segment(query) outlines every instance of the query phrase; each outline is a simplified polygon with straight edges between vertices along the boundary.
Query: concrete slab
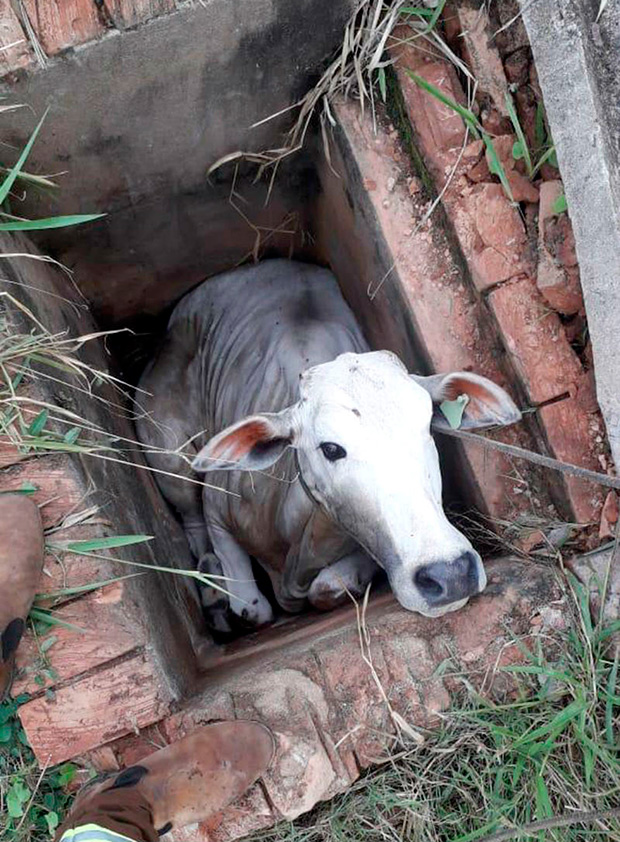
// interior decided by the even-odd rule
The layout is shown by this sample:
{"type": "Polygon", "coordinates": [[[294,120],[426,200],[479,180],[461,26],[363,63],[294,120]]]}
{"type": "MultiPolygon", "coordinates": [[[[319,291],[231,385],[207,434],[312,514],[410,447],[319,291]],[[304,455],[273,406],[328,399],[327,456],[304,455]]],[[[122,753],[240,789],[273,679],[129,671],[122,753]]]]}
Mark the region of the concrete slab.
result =
{"type": "Polygon", "coordinates": [[[620,117],[620,7],[609,4],[596,24],[598,5],[584,0],[521,0],[523,16],[532,46],[548,119],[555,143],[574,233],[594,358],[598,399],[607,428],[615,464],[620,464],[620,362],[618,325],[620,316],[620,117]]]}

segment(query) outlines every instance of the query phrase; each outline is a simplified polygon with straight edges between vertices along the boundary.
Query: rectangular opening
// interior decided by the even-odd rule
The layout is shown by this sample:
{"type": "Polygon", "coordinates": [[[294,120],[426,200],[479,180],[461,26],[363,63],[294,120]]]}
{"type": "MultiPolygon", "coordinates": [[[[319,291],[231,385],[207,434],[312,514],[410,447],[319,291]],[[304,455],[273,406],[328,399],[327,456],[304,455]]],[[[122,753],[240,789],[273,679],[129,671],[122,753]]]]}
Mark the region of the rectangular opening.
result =
{"type": "MultiPolygon", "coordinates": [[[[38,172],[68,171],[58,197],[29,194],[27,215],[43,217],[57,213],[105,211],[109,216],[93,225],[36,236],[39,246],[71,268],[100,330],[130,329],[106,340],[107,362],[114,374],[134,385],[164,332],[169,313],[183,295],[207,278],[258,258],[288,257],[330,267],[372,348],[393,350],[413,373],[430,373],[432,368],[416,336],[416,326],[403,287],[392,275],[393,257],[369,194],[376,188],[361,176],[342,127],[330,127],[330,160],[325,156],[324,141],[312,128],[302,149],[257,183],[254,165],[231,163],[206,176],[213,161],[237,149],[260,149],[280,144],[288,113],[263,123],[264,118],[288,108],[311,84],[337,46],[353,4],[345,0],[326,5],[318,0],[301,4],[283,0],[263,4],[263,16],[257,16],[255,4],[218,2],[199,8],[189,8],[89,46],[77,56],[69,54],[40,73],[17,75],[11,95],[40,114],[51,100],[50,133],[44,130],[33,157],[38,172]],[[208,34],[204,43],[195,37],[196,30],[208,34]]],[[[256,647],[277,647],[301,634],[350,620],[350,610],[284,619],[258,637],[251,634],[223,651],[207,644],[192,584],[161,573],[147,586],[132,587],[170,674],[185,695],[200,671],[221,670],[227,655],[238,664],[256,647]]],[[[150,479],[129,520],[136,532],[158,530],[172,536],[164,552],[176,567],[191,567],[193,558],[150,479]]],[[[446,507],[476,511],[480,502],[475,483],[454,447],[441,444],[446,507]]],[[[14,132],[6,139],[19,147],[32,129],[31,113],[15,113],[14,132]]],[[[396,132],[377,108],[377,142],[389,147],[396,132]]],[[[122,520],[123,488],[119,479],[113,493],[117,513],[122,520]]],[[[96,484],[106,487],[106,474],[99,465],[93,472],[96,484]]],[[[398,159],[405,181],[412,162],[398,159]]],[[[395,226],[407,225],[395,207],[395,226]]]]}

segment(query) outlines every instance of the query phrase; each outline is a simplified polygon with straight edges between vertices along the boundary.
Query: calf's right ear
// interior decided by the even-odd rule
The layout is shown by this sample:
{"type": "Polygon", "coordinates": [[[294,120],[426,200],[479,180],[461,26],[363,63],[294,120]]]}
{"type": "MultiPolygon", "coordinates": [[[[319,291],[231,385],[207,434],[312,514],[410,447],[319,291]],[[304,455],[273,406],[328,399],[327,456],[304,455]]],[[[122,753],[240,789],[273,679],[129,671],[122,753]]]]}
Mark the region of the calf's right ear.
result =
{"type": "Polygon", "coordinates": [[[243,470],[247,471],[264,470],[272,466],[280,457],[286,448],[292,444],[294,439],[293,408],[290,407],[279,413],[267,413],[248,417],[230,426],[208,441],[192,462],[192,468],[197,472],[204,473],[218,470],[243,470]]]}

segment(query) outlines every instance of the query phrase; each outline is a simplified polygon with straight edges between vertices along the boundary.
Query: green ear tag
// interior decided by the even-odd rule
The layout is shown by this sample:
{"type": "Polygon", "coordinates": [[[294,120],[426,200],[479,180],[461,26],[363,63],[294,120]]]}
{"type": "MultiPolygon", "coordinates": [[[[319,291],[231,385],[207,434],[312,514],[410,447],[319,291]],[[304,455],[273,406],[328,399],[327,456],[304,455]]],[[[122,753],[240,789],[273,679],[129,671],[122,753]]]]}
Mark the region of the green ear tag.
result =
{"type": "Polygon", "coordinates": [[[460,427],[465,409],[469,401],[469,396],[462,394],[457,399],[450,401],[445,401],[440,404],[440,410],[447,420],[452,429],[457,429],[460,427]]]}

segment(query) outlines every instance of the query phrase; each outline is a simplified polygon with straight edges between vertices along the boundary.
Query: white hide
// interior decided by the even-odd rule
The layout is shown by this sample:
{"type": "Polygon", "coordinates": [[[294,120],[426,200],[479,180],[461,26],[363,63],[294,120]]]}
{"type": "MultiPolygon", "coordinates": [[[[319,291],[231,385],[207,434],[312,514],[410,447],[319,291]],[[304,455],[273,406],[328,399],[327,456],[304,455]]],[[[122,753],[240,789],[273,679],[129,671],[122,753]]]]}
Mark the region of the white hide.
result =
{"type": "Polygon", "coordinates": [[[434,404],[464,393],[470,397],[462,423],[469,428],[516,422],[521,416],[506,392],[484,378],[463,372],[426,378],[410,375],[396,356],[388,352],[371,352],[330,271],[281,259],[238,270],[205,282],[185,297],[173,312],[162,347],[139,383],[146,393],[137,426],[141,441],[151,446],[147,456],[163,493],[180,516],[195,555],[226,575],[232,611],[254,626],[271,620],[271,608],[251,577],[250,555],[268,571],[280,605],[291,612],[301,610],[308,598],[324,603],[331,583],[335,603],[351,587],[358,596],[373,576],[373,561],[386,570],[395,595],[404,607],[434,617],[461,606],[471,594],[483,589],[486,581],[480,559],[464,536],[449,523],[442,509],[440,464],[430,430],[434,404]],[[420,573],[428,564],[441,566],[443,604],[433,604],[420,573]],[[197,477],[175,450],[190,440],[194,449],[193,470],[207,475],[204,489],[171,476],[197,477]],[[334,443],[345,449],[346,456],[330,462],[320,446],[334,443]]]}

